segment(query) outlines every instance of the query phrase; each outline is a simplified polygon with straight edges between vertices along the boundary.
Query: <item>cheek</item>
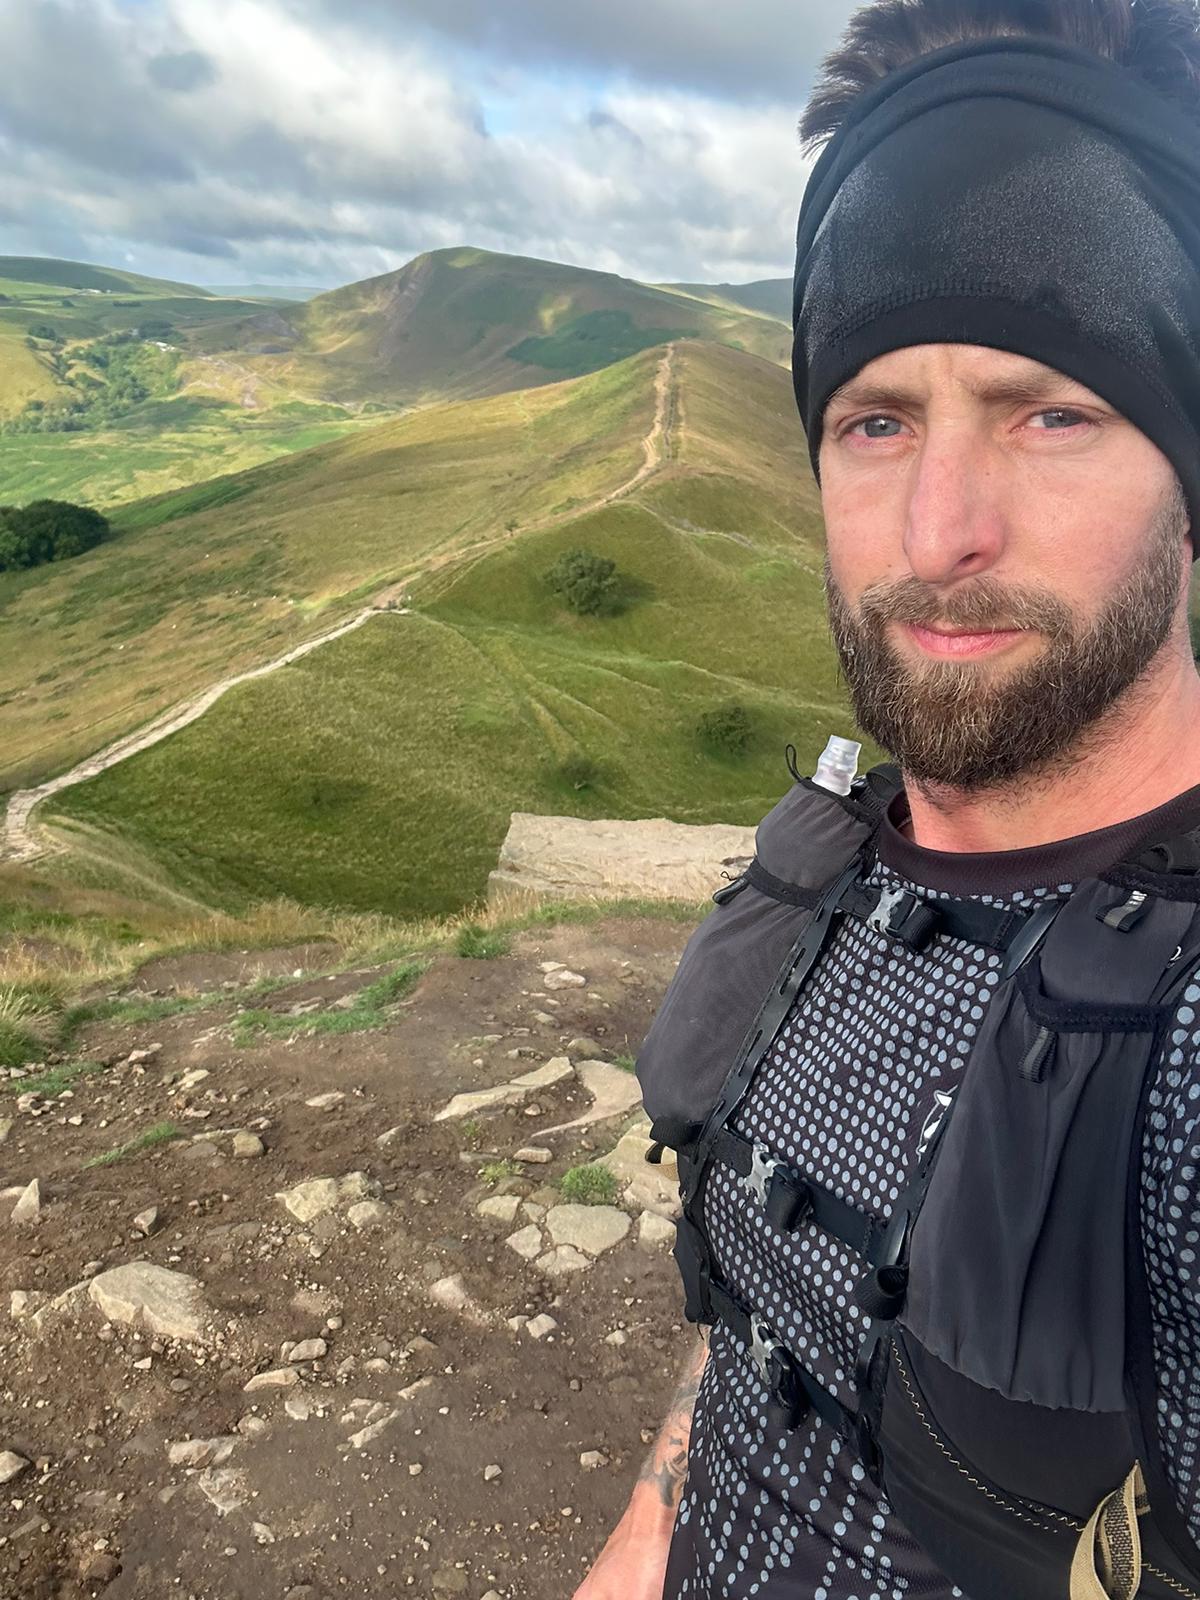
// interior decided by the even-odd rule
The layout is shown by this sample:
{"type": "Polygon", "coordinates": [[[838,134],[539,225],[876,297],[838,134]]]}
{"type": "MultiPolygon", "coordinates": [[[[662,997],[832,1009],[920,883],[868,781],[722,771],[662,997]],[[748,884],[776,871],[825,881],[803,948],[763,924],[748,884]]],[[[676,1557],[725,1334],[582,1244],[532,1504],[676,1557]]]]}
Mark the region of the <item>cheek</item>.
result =
{"type": "Polygon", "coordinates": [[[822,458],[822,504],[828,560],[833,576],[846,595],[854,597],[870,584],[896,573],[904,564],[905,513],[902,494],[877,476],[873,483],[864,482],[862,476],[839,471],[833,464],[827,472],[822,458]]]}

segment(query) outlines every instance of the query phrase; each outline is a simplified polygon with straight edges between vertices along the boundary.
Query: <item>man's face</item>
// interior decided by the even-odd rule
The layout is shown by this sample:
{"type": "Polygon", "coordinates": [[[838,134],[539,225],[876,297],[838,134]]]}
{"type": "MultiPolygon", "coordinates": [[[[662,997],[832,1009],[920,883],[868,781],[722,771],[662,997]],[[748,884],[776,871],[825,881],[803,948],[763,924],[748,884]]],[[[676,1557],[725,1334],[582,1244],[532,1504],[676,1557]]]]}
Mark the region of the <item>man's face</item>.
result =
{"type": "Polygon", "coordinates": [[[897,350],[870,363],[834,396],[825,414],[820,463],[828,551],[826,573],[831,625],[860,725],[892,754],[916,783],[970,790],[1007,786],[1077,760],[1102,735],[1110,707],[1153,689],[1160,667],[1177,652],[1190,654],[1185,613],[1191,561],[1187,510],[1172,467],[1156,446],[1093,392],[1021,355],[969,345],[926,345],[897,350]]]}

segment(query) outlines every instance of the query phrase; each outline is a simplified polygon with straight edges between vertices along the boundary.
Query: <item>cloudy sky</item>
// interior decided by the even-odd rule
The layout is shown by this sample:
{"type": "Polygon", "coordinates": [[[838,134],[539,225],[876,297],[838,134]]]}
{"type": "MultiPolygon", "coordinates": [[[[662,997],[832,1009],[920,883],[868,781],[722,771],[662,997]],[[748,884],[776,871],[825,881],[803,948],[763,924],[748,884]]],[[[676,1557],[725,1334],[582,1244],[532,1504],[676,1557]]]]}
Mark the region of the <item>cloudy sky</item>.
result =
{"type": "Polygon", "coordinates": [[[338,284],[392,269],[425,249],[467,243],[656,279],[741,280],[785,274],[805,170],[794,129],[814,70],[853,7],[847,0],[521,0],[0,0],[0,253],[62,255],[200,283],[338,284]]]}

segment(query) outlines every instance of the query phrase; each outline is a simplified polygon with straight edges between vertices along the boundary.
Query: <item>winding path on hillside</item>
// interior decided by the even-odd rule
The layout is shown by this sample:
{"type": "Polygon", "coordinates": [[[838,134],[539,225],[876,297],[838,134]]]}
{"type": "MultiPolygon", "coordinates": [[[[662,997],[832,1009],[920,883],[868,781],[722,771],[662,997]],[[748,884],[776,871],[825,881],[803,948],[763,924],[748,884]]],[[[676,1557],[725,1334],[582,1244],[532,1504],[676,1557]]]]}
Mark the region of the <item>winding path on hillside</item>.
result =
{"type": "MultiPolygon", "coordinates": [[[[412,581],[453,564],[482,556],[489,550],[522,535],[563,519],[552,515],[432,559],[400,583],[389,584],[355,617],[311,638],[258,667],[219,680],[193,698],[165,712],[141,728],[123,736],[63,773],[33,788],[13,792],[9,799],[0,838],[0,860],[27,861],[58,847],[33,821],[33,810],[51,795],[90,779],[150,747],[197,720],[229,689],[273,672],[365,624],[373,615],[408,615],[411,609],[401,604],[412,581]]],[[[642,441],[645,461],[627,481],[594,501],[572,507],[566,515],[578,517],[629,495],[669,459],[674,402],[674,343],[667,346],[657,368],[655,383],[656,402],[653,423],[642,441]]]]}

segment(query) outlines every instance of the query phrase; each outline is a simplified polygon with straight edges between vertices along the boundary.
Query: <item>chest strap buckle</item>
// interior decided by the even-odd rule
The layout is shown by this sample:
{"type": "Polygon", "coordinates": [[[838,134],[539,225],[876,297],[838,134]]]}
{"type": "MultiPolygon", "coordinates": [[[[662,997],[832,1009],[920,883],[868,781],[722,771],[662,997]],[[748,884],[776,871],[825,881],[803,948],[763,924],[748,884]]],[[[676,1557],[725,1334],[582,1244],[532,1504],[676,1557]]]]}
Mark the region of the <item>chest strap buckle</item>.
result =
{"type": "Polygon", "coordinates": [[[876,906],[866,916],[866,924],[873,929],[897,940],[916,952],[924,951],[940,930],[941,917],[937,909],[910,891],[897,887],[881,889],[876,906]]]}
{"type": "Polygon", "coordinates": [[[788,1430],[797,1427],[811,1409],[811,1403],[789,1351],[773,1334],[760,1316],[755,1313],[750,1316],[751,1339],[749,1349],[751,1357],[769,1392],[772,1411],[779,1422],[788,1430]]]}
{"type": "Polygon", "coordinates": [[[756,1142],[751,1148],[751,1167],[746,1179],[751,1191],[757,1197],[767,1219],[777,1231],[788,1233],[797,1231],[807,1220],[813,1210],[813,1197],[809,1186],[794,1174],[762,1145],[756,1142]]]}

